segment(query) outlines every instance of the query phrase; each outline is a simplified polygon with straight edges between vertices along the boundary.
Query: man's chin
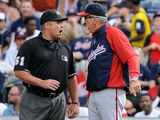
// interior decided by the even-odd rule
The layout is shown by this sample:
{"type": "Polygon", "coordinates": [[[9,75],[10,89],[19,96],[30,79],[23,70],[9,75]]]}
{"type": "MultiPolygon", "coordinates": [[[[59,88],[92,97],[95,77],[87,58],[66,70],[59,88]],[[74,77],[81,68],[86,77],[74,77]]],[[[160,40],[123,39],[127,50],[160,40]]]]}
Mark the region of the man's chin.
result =
{"type": "Polygon", "coordinates": [[[62,34],[58,34],[54,36],[54,38],[58,38],[58,39],[62,38],[62,34]]]}
{"type": "Polygon", "coordinates": [[[56,37],[59,39],[60,39],[63,37],[61,36],[56,37]]]}
{"type": "Polygon", "coordinates": [[[58,38],[62,38],[62,34],[61,33],[58,37],[58,38]]]}

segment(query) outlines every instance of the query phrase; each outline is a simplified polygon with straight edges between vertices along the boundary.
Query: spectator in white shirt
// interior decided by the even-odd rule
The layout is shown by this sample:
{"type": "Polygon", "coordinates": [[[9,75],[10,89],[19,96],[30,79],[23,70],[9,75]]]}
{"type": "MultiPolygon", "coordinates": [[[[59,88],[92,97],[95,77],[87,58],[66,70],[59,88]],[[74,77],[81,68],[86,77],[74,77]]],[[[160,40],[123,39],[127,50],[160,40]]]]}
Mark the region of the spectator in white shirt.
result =
{"type": "Polygon", "coordinates": [[[23,32],[17,32],[15,35],[15,39],[16,47],[15,48],[13,47],[12,49],[8,49],[6,53],[5,61],[12,66],[13,69],[15,64],[17,54],[20,47],[25,41],[26,39],[26,37],[23,32]]]}
{"type": "Polygon", "coordinates": [[[7,105],[3,104],[5,103],[0,103],[0,116],[2,116],[3,112],[7,109],[7,105]]]}
{"type": "Polygon", "coordinates": [[[156,109],[157,108],[152,108],[152,101],[151,97],[147,94],[143,94],[140,98],[140,106],[142,110],[142,111],[135,114],[135,117],[139,118],[137,117],[142,118],[142,117],[145,118],[143,117],[152,118],[159,118],[160,116],[160,110],[156,109]]]}
{"type": "Polygon", "coordinates": [[[36,28],[36,23],[37,25],[36,21],[37,22],[35,18],[36,17],[30,16],[32,17],[26,17],[25,21],[24,19],[24,23],[26,30],[25,34],[26,36],[26,40],[31,39],[39,35],[40,31],[37,29],[36,28]]]}

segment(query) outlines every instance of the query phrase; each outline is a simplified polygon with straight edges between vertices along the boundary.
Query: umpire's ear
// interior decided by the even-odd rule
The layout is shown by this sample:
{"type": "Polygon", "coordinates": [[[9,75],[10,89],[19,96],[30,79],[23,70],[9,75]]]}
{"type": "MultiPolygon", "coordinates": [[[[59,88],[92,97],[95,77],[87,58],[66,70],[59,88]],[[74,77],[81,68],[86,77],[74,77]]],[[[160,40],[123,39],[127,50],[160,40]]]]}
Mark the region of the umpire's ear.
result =
{"type": "Polygon", "coordinates": [[[49,28],[51,24],[50,21],[47,22],[42,25],[42,28],[49,28]]]}

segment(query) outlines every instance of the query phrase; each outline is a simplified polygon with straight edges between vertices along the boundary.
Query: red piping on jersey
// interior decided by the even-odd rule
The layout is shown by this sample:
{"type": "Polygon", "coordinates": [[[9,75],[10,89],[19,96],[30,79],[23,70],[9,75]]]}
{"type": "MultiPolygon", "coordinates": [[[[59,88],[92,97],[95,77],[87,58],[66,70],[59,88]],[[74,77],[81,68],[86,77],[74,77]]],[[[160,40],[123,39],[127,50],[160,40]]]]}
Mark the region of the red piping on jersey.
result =
{"type": "Polygon", "coordinates": [[[117,88],[116,91],[116,120],[118,120],[118,97],[117,88]]]}
{"type": "Polygon", "coordinates": [[[128,39],[124,34],[123,32],[118,29],[114,27],[108,26],[106,29],[106,36],[108,41],[110,45],[110,46],[115,54],[114,55],[110,72],[110,77],[106,86],[109,87],[115,88],[122,87],[126,87],[127,83],[129,82],[129,78],[128,77],[124,78],[125,77],[124,74],[128,74],[128,73],[124,73],[124,71],[122,67],[123,64],[127,64],[129,69],[129,73],[130,77],[138,77],[140,72],[139,65],[139,60],[137,55],[133,49],[131,45],[128,41],[128,39]]]}

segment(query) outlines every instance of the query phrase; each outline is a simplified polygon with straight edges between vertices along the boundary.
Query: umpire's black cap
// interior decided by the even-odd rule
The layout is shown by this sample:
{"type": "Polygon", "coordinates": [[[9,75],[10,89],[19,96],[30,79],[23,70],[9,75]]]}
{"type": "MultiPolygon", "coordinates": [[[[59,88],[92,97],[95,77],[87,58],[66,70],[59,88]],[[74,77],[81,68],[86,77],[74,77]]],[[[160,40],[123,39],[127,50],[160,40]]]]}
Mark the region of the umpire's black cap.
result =
{"type": "Polygon", "coordinates": [[[55,10],[50,10],[45,12],[44,12],[41,17],[40,20],[40,24],[42,25],[47,22],[50,21],[66,21],[67,19],[67,17],[63,16],[60,15],[59,11],[55,10]]]}
{"type": "Polygon", "coordinates": [[[87,5],[84,12],[81,12],[76,15],[81,16],[87,16],[92,15],[105,17],[106,15],[105,16],[106,12],[105,9],[101,4],[97,3],[91,3],[87,5]]]}

